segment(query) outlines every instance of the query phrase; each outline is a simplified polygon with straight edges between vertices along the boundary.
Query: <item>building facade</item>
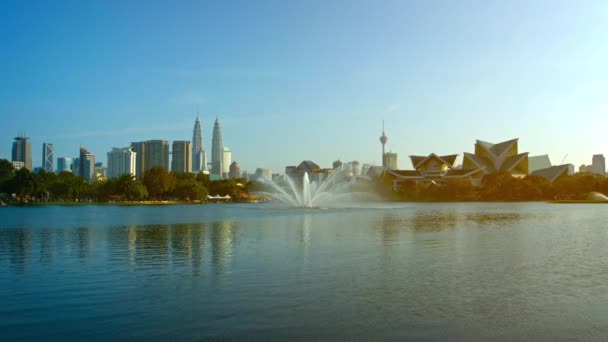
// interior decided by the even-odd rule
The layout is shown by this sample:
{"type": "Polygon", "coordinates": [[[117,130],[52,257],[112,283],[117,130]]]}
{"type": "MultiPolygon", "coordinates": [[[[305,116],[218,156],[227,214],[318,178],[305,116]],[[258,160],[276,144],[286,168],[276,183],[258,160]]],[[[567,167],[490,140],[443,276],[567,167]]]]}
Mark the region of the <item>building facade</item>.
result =
{"type": "Polygon", "coordinates": [[[67,171],[67,172],[71,172],[72,158],[68,157],[59,157],[57,160],[57,168],[56,173],[59,174],[59,173],[67,171]]]}
{"type": "Polygon", "coordinates": [[[79,166],[78,175],[84,178],[88,183],[92,183],[96,180],[95,165],[95,154],[91,153],[85,148],[81,146],[79,157],[79,166]]]}
{"type": "Polygon", "coordinates": [[[222,176],[225,178],[229,178],[230,168],[230,166],[232,162],[231,153],[231,149],[228,147],[224,147],[222,166],[223,170],[222,171],[222,176]]]}
{"type": "Polygon", "coordinates": [[[137,153],[133,151],[131,147],[126,147],[124,148],[114,148],[109,152],[107,152],[107,178],[111,179],[113,178],[117,178],[125,174],[130,174],[136,177],[136,159],[137,153]]]}
{"type": "Polygon", "coordinates": [[[14,138],[12,149],[12,161],[17,162],[23,162],[25,168],[31,171],[33,170],[32,165],[31,144],[28,137],[22,136],[14,138]]]}
{"type": "Polygon", "coordinates": [[[142,179],[145,172],[151,168],[157,166],[162,166],[165,170],[169,170],[169,145],[168,141],[162,140],[147,140],[149,141],[135,142],[131,143],[131,148],[136,154],[136,179],[142,179]]]}
{"type": "Polygon", "coordinates": [[[255,174],[255,179],[265,178],[269,180],[273,179],[272,178],[272,170],[268,169],[261,168],[257,168],[255,174]]]}
{"type": "Polygon", "coordinates": [[[211,173],[222,177],[223,171],[223,159],[224,149],[222,139],[221,127],[220,126],[219,119],[216,118],[213,130],[212,141],[212,151],[211,162],[212,166],[211,169],[211,173]]]}
{"type": "Polygon", "coordinates": [[[192,146],[190,141],[173,141],[172,148],[172,166],[171,170],[174,172],[188,173],[192,172],[192,146]]]}
{"type": "Polygon", "coordinates": [[[397,153],[388,152],[384,154],[383,163],[383,167],[388,170],[397,170],[398,168],[398,158],[397,153]]]}
{"type": "Polygon", "coordinates": [[[193,131],[192,146],[192,171],[197,172],[206,171],[206,161],[204,147],[202,131],[202,124],[199,117],[197,116],[194,127],[193,131]]]}
{"type": "Polygon", "coordinates": [[[606,175],[606,171],[605,158],[602,154],[595,154],[597,155],[593,155],[591,168],[593,173],[598,174],[604,176],[606,175]]]}
{"type": "Polygon", "coordinates": [[[42,167],[46,172],[50,173],[54,172],[54,149],[53,144],[45,143],[43,143],[42,160],[42,167]]]}
{"type": "Polygon", "coordinates": [[[476,141],[474,153],[464,153],[462,168],[455,168],[456,155],[439,156],[433,153],[427,156],[410,156],[414,170],[394,170],[388,172],[393,178],[393,189],[398,190],[406,182],[428,182],[439,184],[451,179],[462,179],[470,181],[474,185],[480,186],[484,175],[500,172],[506,172],[515,177],[524,177],[530,174],[541,176],[552,182],[569,173],[570,166],[566,164],[552,167],[547,156],[532,157],[533,162],[530,166],[528,153],[518,153],[518,139],[513,139],[496,144],[478,140],[476,141]]]}
{"type": "Polygon", "coordinates": [[[229,178],[233,179],[237,178],[241,178],[241,176],[240,165],[235,161],[230,164],[229,173],[229,178]]]}

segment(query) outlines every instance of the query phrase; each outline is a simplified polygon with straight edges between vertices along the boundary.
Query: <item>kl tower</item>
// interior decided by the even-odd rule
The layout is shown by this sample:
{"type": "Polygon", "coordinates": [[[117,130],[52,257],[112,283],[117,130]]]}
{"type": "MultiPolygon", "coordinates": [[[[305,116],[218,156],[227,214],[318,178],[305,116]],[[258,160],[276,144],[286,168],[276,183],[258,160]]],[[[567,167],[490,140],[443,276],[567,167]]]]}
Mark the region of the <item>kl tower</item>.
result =
{"type": "Polygon", "coordinates": [[[380,141],[382,145],[382,167],[385,168],[387,167],[386,163],[385,152],[385,145],[388,139],[389,138],[385,135],[384,128],[384,119],[383,121],[383,125],[382,134],[380,137],[380,141]]]}

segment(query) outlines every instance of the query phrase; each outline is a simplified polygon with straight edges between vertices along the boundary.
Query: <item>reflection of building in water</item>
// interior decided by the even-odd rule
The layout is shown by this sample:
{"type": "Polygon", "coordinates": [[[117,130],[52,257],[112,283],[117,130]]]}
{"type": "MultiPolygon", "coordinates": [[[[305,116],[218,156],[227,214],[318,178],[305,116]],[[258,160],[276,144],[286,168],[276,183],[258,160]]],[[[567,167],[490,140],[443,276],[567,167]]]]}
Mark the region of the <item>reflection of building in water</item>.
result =
{"type": "Polygon", "coordinates": [[[10,231],[6,232],[8,236],[8,249],[10,254],[10,258],[11,266],[15,273],[21,274],[25,272],[25,268],[27,263],[30,250],[32,244],[32,240],[30,231],[25,229],[16,229],[18,230],[10,231]]]}
{"type": "Polygon", "coordinates": [[[86,259],[89,253],[89,239],[90,233],[88,228],[81,227],[76,230],[76,233],[78,241],[78,257],[81,259],[86,259]]]}
{"type": "Polygon", "coordinates": [[[48,263],[52,262],[53,257],[54,237],[54,230],[48,228],[40,231],[40,259],[42,263],[48,263]]]}
{"type": "Polygon", "coordinates": [[[229,221],[221,221],[212,223],[211,236],[211,250],[212,256],[211,260],[213,268],[217,274],[222,274],[231,260],[235,241],[234,242],[235,237],[234,233],[237,227],[235,222],[229,221]]]}
{"type": "Polygon", "coordinates": [[[136,262],[136,254],[137,248],[136,244],[137,238],[137,229],[135,226],[131,226],[127,228],[128,243],[129,257],[130,263],[132,264],[136,262]]]}

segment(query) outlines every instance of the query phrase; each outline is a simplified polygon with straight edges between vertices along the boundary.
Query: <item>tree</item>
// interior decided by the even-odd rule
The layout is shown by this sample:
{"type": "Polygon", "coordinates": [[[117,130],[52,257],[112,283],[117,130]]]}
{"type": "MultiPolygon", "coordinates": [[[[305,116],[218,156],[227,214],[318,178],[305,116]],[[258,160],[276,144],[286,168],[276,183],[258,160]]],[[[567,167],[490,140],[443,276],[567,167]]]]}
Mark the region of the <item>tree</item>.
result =
{"type": "Polygon", "coordinates": [[[86,181],[83,177],[77,176],[68,171],[64,171],[59,174],[56,178],[55,183],[50,186],[50,189],[52,197],[61,201],[64,200],[72,201],[79,198],[87,192],[89,186],[86,181]]]}
{"type": "Polygon", "coordinates": [[[211,181],[209,175],[202,172],[196,174],[195,180],[208,190],[210,187],[211,181]]]}
{"type": "Polygon", "coordinates": [[[123,200],[125,199],[130,201],[137,200],[143,200],[148,196],[148,192],[146,188],[140,181],[136,180],[134,176],[130,174],[124,174],[115,180],[114,194],[120,195],[123,200]]]}
{"type": "Polygon", "coordinates": [[[224,179],[222,180],[212,181],[210,185],[209,192],[210,194],[223,196],[228,195],[234,200],[238,200],[248,196],[248,190],[244,179],[224,179]]]}
{"type": "Polygon", "coordinates": [[[24,167],[14,172],[16,173],[14,175],[7,183],[7,190],[11,193],[20,196],[28,196],[32,195],[34,188],[34,174],[24,167]]]}
{"type": "Polygon", "coordinates": [[[5,159],[0,159],[0,192],[4,192],[4,184],[12,178],[14,174],[14,169],[11,162],[5,159]]]}
{"type": "Polygon", "coordinates": [[[32,195],[40,199],[48,200],[51,195],[51,188],[53,184],[57,181],[57,175],[51,171],[50,173],[43,169],[42,169],[37,173],[33,174],[33,180],[34,182],[33,187],[33,191],[32,195]]]}
{"type": "Polygon", "coordinates": [[[179,199],[184,200],[201,200],[207,197],[207,189],[200,183],[202,182],[197,181],[198,175],[196,176],[192,173],[172,173],[175,180],[175,186],[172,192],[172,196],[179,199]]]}
{"type": "Polygon", "coordinates": [[[143,182],[150,196],[156,199],[161,199],[169,195],[175,185],[175,181],[172,174],[168,172],[161,166],[156,166],[144,172],[143,178],[143,182]]]}

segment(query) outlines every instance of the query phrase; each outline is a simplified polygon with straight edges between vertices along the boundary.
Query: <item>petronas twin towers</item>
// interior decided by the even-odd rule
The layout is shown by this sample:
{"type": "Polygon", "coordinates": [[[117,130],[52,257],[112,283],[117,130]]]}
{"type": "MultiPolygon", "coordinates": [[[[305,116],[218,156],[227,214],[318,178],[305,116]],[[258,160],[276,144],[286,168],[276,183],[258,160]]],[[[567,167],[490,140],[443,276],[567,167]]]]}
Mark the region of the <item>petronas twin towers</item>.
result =
{"type": "MultiPolygon", "coordinates": [[[[202,133],[202,125],[199,117],[197,116],[194,127],[192,140],[193,160],[193,171],[196,172],[207,171],[207,162],[206,153],[204,149],[202,133]]],[[[212,139],[211,171],[211,174],[222,176],[223,167],[224,149],[222,141],[221,129],[219,120],[216,118],[213,130],[212,139]]]]}

